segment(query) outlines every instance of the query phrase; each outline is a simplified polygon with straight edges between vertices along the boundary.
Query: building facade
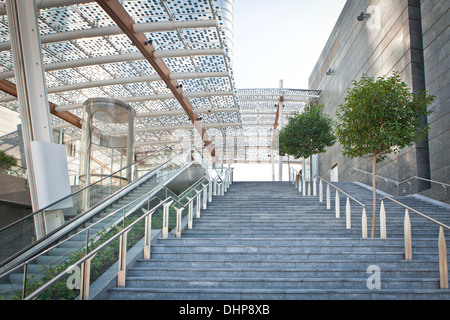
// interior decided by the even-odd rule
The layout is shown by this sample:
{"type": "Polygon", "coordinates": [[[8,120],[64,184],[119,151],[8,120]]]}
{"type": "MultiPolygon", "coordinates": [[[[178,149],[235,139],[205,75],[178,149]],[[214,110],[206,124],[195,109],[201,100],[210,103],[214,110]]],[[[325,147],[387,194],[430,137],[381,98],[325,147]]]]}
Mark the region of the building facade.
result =
{"type": "MultiPolygon", "coordinates": [[[[449,1],[442,0],[348,0],[309,79],[310,88],[321,90],[320,103],[325,105],[325,111],[335,119],[338,106],[343,103],[349,88],[364,75],[374,77],[389,76],[398,71],[413,92],[426,90],[437,98],[430,108],[434,112],[425,120],[430,127],[429,137],[412,147],[403,149],[399,154],[390,156],[377,167],[378,187],[387,192],[394,194],[404,194],[419,191],[424,195],[449,202],[448,191],[440,185],[415,178],[416,176],[441,182],[448,183],[450,177],[449,106],[448,74],[449,64],[449,1]],[[405,182],[400,184],[394,182],[405,182]]],[[[326,152],[318,157],[318,168],[320,176],[334,180],[369,182],[369,175],[363,172],[371,172],[371,161],[364,159],[349,159],[341,154],[342,146],[338,143],[326,152]]]]}

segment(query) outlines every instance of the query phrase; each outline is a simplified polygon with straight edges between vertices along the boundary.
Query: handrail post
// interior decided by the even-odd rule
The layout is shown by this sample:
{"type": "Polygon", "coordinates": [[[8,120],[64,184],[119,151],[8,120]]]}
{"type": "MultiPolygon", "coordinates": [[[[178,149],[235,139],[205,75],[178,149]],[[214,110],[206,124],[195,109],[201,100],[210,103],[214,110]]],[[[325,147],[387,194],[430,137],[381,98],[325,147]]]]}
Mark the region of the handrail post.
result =
{"type": "Polygon", "coordinates": [[[380,238],[385,239],[387,238],[386,231],[386,213],[384,204],[384,200],[381,201],[380,216],[380,238]]]}
{"type": "Polygon", "coordinates": [[[203,210],[206,210],[207,208],[207,190],[206,186],[202,186],[204,187],[203,190],[203,210]]]}
{"type": "Polygon", "coordinates": [[[303,178],[302,182],[303,186],[302,187],[303,190],[302,193],[304,197],[306,194],[306,182],[303,178]]]}
{"type": "Polygon", "coordinates": [[[408,209],[405,210],[404,225],[404,231],[405,251],[405,260],[412,260],[412,252],[411,225],[409,213],[408,209]]]}
{"type": "Polygon", "coordinates": [[[313,183],[313,196],[317,196],[317,183],[315,178],[312,183],[313,183]]]}
{"type": "Polygon", "coordinates": [[[224,191],[225,187],[224,184],[225,184],[223,181],[221,191],[221,196],[224,196],[225,190],[224,191]]]}
{"type": "Polygon", "coordinates": [[[188,201],[189,201],[188,206],[188,229],[192,229],[193,227],[193,201],[191,201],[195,198],[191,198],[187,197],[188,201]]]}
{"type": "Polygon", "coordinates": [[[119,247],[119,258],[118,262],[119,266],[119,269],[117,277],[117,286],[119,287],[123,287],[125,286],[126,276],[126,264],[127,242],[127,237],[128,231],[126,231],[120,236],[119,247]]]}
{"type": "Polygon", "coordinates": [[[180,208],[175,208],[176,210],[176,238],[181,238],[181,224],[182,212],[184,208],[182,207],[180,208]]]}
{"type": "Polygon", "coordinates": [[[319,184],[319,202],[322,203],[323,201],[323,184],[322,179],[320,179],[319,184]]]}
{"type": "Polygon", "coordinates": [[[169,207],[172,202],[173,201],[166,203],[163,204],[163,218],[162,233],[161,237],[162,239],[166,239],[168,237],[168,233],[169,215],[169,207]]]}
{"type": "Polygon", "coordinates": [[[91,260],[96,256],[94,255],[81,264],[80,283],[80,300],[89,300],[90,277],[90,268],[91,260]]]}
{"type": "Polygon", "coordinates": [[[327,196],[327,210],[330,210],[331,208],[331,192],[329,184],[327,182],[326,198],[327,196]]]}
{"type": "Polygon", "coordinates": [[[363,239],[367,239],[368,238],[368,234],[367,219],[366,209],[367,208],[363,207],[362,220],[362,237],[363,239]]]}
{"type": "Polygon", "coordinates": [[[338,190],[336,190],[335,203],[335,212],[336,218],[340,218],[340,201],[339,194],[338,190]]]}
{"type": "Polygon", "coordinates": [[[208,202],[212,202],[213,190],[212,191],[213,184],[214,183],[210,182],[208,187],[209,193],[208,202]]]}
{"type": "Polygon", "coordinates": [[[146,259],[150,259],[151,247],[151,221],[152,215],[150,214],[145,217],[145,234],[143,258],[146,259]]]}
{"type": "Polygon", "coordinates": [[[439,237],[438,248],[439,246],[439,260],[440,282],[440,288],[443,289],[447,289],[449,288],[448,277],[448,271],[447,250],[446,243],[444,234],[444,230],[442,226],[440,226],[439,237]]]}
{"type": "Polygon", "coordinates": [[[311,187],[312,181],[308,181],[308,182],[307,188],[308,196],[311,196],[311,187]]]}
{"type": "Polygon", "coordinates": [[[199,191],[196,196],[196,218],[200,218],[200,200],[201,202],[200,195],[201,194],[199,191]]]}
{"type": "Polygon", "coordinates": [[[346,206],[346,227],[347,229],[351,229],[351,211],[350,200],[348,196],[347,195],[346,206]]]}

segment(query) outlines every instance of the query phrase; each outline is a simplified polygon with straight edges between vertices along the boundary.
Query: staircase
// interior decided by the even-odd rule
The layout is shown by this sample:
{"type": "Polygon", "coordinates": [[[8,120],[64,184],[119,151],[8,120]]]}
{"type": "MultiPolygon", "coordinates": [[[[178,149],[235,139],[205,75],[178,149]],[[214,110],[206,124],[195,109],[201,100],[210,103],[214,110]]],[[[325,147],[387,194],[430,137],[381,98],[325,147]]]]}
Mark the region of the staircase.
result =
{"type": "MultiPolygon", "coordinates": [[[[223,197],[216,197],[206,210],[201,212],[201,218],[195,220],[193,229],[184,231],[181,239],[172,238],[160,239],[152,247],[152,259],[146,260],[141,259],[127,269],[126,287],[109,289],[108,298],[112,300],[165,300],[265,300],[388,299],[450,299],[450,290],[439,289],[439,276],[437,246],[438,227],[411,213],[413,233],[413,261],[404,261],[403,220],[404,210],[396,204],[386,202],[388,239],[377,238],[361,239],[361,207],[352,202],[352,230],[346,229],[344,195],[341,199],[341,219],[335,219],[334,198],[331,210],[327,210],[325,201],[321,204],[317,196],[302,196],[289,182],[235,182],[223,197]],[[371,280],[375,274],[371,266],[376,266],[379,270],[381,289],[368,289],[368,284],[376,283],[371,280]]],[[[446,224],[450,223],[450,212],[411,198],[402,198],[411,206],[446,224]]],[[[369,234],[371,218],[371,192],[352,183],[338,183],[339,187],[358,198],[368,206],[369,234]]]]}

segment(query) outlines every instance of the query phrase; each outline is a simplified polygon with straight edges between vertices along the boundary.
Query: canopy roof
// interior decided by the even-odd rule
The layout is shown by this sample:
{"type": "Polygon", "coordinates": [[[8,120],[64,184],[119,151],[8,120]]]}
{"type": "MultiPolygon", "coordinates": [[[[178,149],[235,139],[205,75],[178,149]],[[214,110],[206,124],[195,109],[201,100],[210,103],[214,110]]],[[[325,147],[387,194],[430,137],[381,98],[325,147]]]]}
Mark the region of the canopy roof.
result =
{"type": "MultiPolygon", "coordinates": [[[[317,99],[319,92],[307,90],[255,89],[236,90],[232,68],[232,26],[230,1],[208,0],[128,0],[118,1],[129,17],[119,13],[116,18],[101,5],[101,1],[65,0],[43,0],[37,2],[45,76],[52,115],[53,128],[62,132],[73,140],[80,139],[83,113],[82,104],[90,98],[107,97],[120,100],[132,106],[136,112],[136,147],[138,153],[145,153],[169,145],[189,143],[192,137],[201,135],[192,122],[196,119],[209,140],[196,139],[197,147],[224,147],[228,152],[238,148],[242,151],[234,154],[234,160],[250,162],[271,160],[256,148],[270,147],[277,111],[274,105],[284,96],[284,113],[300,112],[306,104],[317,99]],[[134,22],[132,37],[124,33],[117,19],[131,18],[134,22]],[[156,68],[152,59],[162,61],[170,74],[166,75],[156,68]],[[141,35],[145,35],[145,43],[136,43],[141,35]],[[151,59],[143,50],[150,52],[151,59]]],[[[14,71],[8,27],[8,19],[4,7],[5,0],[0,1],[0,105],[18,111],[18,103],[14,95],[14,71]]]]}

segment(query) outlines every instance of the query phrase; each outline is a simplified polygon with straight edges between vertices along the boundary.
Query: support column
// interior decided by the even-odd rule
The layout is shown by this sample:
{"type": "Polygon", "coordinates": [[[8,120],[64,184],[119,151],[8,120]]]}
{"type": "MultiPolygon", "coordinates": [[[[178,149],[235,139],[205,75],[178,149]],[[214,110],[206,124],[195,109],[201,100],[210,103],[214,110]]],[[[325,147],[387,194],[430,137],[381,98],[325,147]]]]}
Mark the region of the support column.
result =
{"type": "MultiPolygon", "coordinates": [[[[31,199],[33,212],[42,208],[70,193],[70,186],[64,147],[64,152],[60,152],[64,146],[53,144],[53,137],[45,77],[43,67],[39,29],[36,16],[35,1],[7,0],[6,2],[13,60],[17,86],[17,94],[23,130],[22,134],[24,145],[31,199]],[[58,181],[51,180],[44,185],[45,180],[55,175],[48,171],[54,163],[64,169],[64,164],[67,172],[61,172],[56,167],[51,170],[58,170],[58,181]],[[58,184],[53,187],[53,183],[58,184]]],[[[46,232],[46,222],[51,224],[53,229],[58,223],[54,221],[45,221],[44,215],[41,214],[35,218],[36,236],[40,239],[46,232]]],[[[61,218],[57,213],[55,219],[61,218]]]]}

